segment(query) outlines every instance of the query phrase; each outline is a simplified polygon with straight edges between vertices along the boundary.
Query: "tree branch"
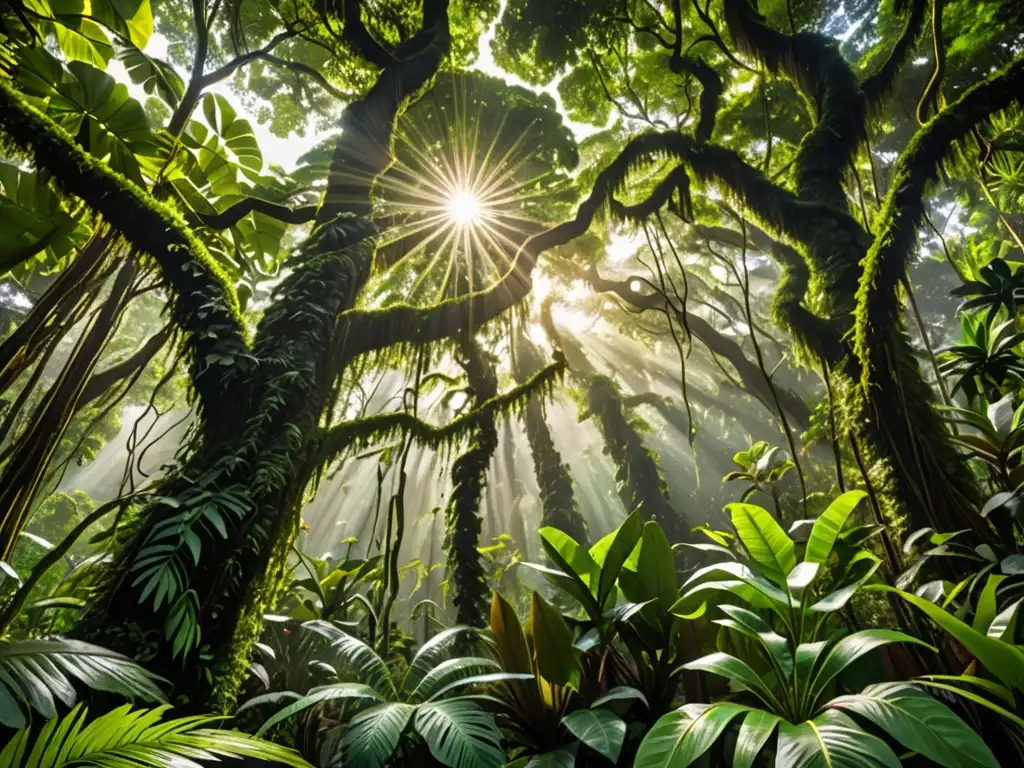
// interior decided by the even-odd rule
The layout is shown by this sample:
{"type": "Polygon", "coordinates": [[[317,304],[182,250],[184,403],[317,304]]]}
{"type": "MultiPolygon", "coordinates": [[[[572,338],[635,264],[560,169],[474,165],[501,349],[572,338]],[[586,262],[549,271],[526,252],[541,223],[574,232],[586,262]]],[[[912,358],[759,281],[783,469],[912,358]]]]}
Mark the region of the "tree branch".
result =
{"type": "Polygon", "coordinates": [[[303,224],[311,221],[316,217],[317,206],[313,205],[295,208],[254,197],[246,197],[218,214],[191,213],[187,218],[193,223],[217,230],[229,229],[251,212],[257,212],[288,224],[303,224]]]}
{"type": "Polygon", "coordinates": [[[341,118],[342,136],[336,145],[328,175],[328,184],[316,221],[317,227],[346,212],[367,216],[372,214],[371,187],[393,161],[391,149],[395,121],[400,109],[432,79],[450,48],[450,32],[447,17],[448,0],[424,0],[424,28],[409,42],[409,47],[416,50],[406,58],[392,61],[383,70],[365,97],[348,105],[341,118]]]}
{"type": "MultiPolygon", "coordinates": [[[[738,343],[718,331],[701,316],[675,309],[678,321],[713,352],[729,361],[735,369],[748,393],[760,401],[770,410],[774,410],[770,387],[764,373],[758,365],[748,359],[738,343]]],[[[636,278],[629,278],[619,281],[602,278],[595,267],[586,269],[572,263],[562,261],[576,276],[589,284],[595,291],[614,293],[638,309],[664,311],[665,303],[664,298],[656,293],[644,293],[634,290],[632,285],[636,278]]],[[[810,424],[810,411],[800,397],[788,390],[776,386],[781,405],[803,430],[810,424]]]]}
{"type": "Polygon", "coordinates": [[[795,176],[797,194],[805,200],[817,200],[845,211],[847,203],[842,184],[846,171],[866,133],[866,101],[856,78],[834,42],[823,35],[807,33],[788,35],[771,28],[747,0],[725,0],[725,15],[728,27],[738,48],[757,59],[772,73],[783,72],[815,105],[816,125],[801,143],[798,153],[795,176]]]}
{"type": "Polygon", "coordinates": [[[376,40],[363,23],[361,16],[362,0],[338,0],[343,4],[342,11],[343,26],[342,39],[354,48],[360,56],[381,69],[386,68],[395,62],[394,56],[380,43],[376,40]]]}
{"type": "Polygon", "coordinates": [[[320,439],[315,461],[317,466],[322,466],[350,447],[362,447],[402,434],[410,434],[421,443],[435,448],[468,434],[483,420],[503,415],[539,394],[548,393],[565,372],[565,359],[556,351],[555,362],[539,370],[520,385],[486,400],[470,411],[439,427],[421,420],[408,411],[385,413],[339,424],[324,433],[320,439]]]}
{"type": "Polygon", "coordinates": [[[129,357],[121,362],[96,373],[87,381],[77,402],[76,409],[81,409],[94,400],[102,396],[118,382],[131,376],[136,372],[148,365],[151,360],[165,345],[172,335],[172,330],[170,326],[166,326],[148,339],[145,344],[129,357]]]}
{"type": "Polygon", "coordinates": [[[854,351],[861,365],[862,384],[868,386],[874,368],[888,348],[887,334],[899,321],[902,305],[898,297],[899,286],[904,277],[926,213],[924,196],[929,185],[937,176],[952,147],[969,136],[976,126],[998,112],[1024,100],[1024,55],[1005,68],[967,90],[961,98],[947,107],[915,134],[894,167],[891,186],[878,217],[877,235],[862,264],[863,268],[856,299],[854,351]]]}
{"type": "Polygon", "coordinates": [[[339,89],[330,83],[322,73],[303,63],[283,59],[265,52],[258,52],[258,58],[279,67],[287,69],[299,75],[312,78],[322,89],[339,100],[345,102],[351,101],[353,96],[339,89]]]}
{"type": "Polygon", "coordinates": [[[927,0],[911,0],[910,9],[906,19],[902,33],[890,51],[885,61],[873,74],[867,76],[862,80],[861,87],[870,106],[874,109],[879,109],[892,91],[898,74],[914,49],[924,23],[927,0]]]}
{"type": "Polygon", "coordinates": [[[201,89],[209,87],[229,77],[242,66],[269,53],[282,42],[298,35],[298,31],[291,28],[277,34],[262,48],[242,54],[223,66],[209,73],[202,75],[200,79],[201,89]]]}
{"type": "Polygon", "coordinates": [[[8,147],[30,153],[37,168],[48,170],[60,183],[66,193],[80,198],[98,213],[136,249],[152,256],[160,267],[164,279],[172,291],[172,318],[184,330],[193,355],[194,383],[206,411],[228,382],[222,365],[248,353],[248,338],[236,295],[227,277],[173,209],[154,201],[132,182],[116,175],[101,161],[82,151],[67,132],[29,104],[6,82],[0,82],[0,113],[3,133],[9,138],[8,147]]]}

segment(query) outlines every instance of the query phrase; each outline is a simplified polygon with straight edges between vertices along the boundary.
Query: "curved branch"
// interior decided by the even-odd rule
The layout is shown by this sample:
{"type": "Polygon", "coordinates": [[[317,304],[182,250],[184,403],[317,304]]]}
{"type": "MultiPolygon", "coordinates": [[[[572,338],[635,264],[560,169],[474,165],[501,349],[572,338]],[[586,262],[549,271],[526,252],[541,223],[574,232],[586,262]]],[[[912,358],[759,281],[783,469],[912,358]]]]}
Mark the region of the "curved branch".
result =
{"type": "MultiPolygon", "coordinates": [[[[771,410],[773,401],[768,381],[764,373],[756,363],[748,359],[738,343],[715,329],[708,321],[696,314],[675,310],[680,323],[688,326],[691,333],[707,346],[711,352],[729,361],[736,371],[747,392],[771,410]]],[[[594,266],[587,270],[570,262],[562,262],[596,291],[614,293],[640,310],[665,310],[664,298],[655,293],[643,293],[632,288],[633,278],[617,281],[601,277],[594,266]]],[[[810,423],[810,412],[802,398],[787,389],[776,387],[781,405],[802,429],[807,429],[810,423]]]]}
{"type": "Polygon", "coordinates": [[[248,338],[236,295],[227,277],[178,215],[170,207],[153,201],[144,190],[113,172],[101,161],[82,151],[67,132],[25,101],[7,82],[0,82],[0,113],[3,133],[10,139],[9,146],[31,154],[37,168],[45,168],[59,181],[66,193],[80,198],[98,213],[135,248],[153,257],[172,292],[172,318],[186,332],[195,370],[194,383],[204,406],[221,393],[227,382],[222,363],[231,363],[248,352],[248,338]]]}
{"type": "Polygon", "coordinates": [[[687,220],[693,220],[692,205],[689,190],[689,177],[685,166],[677,166],[660,182],[646,199],[633,205],[626,205],[613,198],[609,201],[612,214],[618,218],[632,220],[642,220],[651,216],[662,208],[670,201],[673,194],[678,191],[680,196],[682,217],[687,220]]]}
{"type": "Polygon", "coordinates": [[[339,424],[324,433],[315,457],[316,466],[321,466],[333,460],[350,447],[362,447],[403,434],[411,434],[414,439],[432,448],[438,448],[469,433],[482,419],[492,419],[505,415],[535,396],[550,394],[554,385],[565,372],[565,359],[556,353],[555,362],[541,369],[518,386],[485,401],[470,411],[445,424],[437,426],[419,419],[407,411],[385,413],[339,424]]]}
{"type": "Polygon", "coordinates": [[[677,51],[670,59],[669,65],[672,72],[679,74],[691,74],[700,82],[702,89],[700,99],[700,118],[694,133],[697,140],[702,142],[710,140],[714,128],[724,88],[722,80],[718,73],[701,58],[682,57],[677,51]]]}
{"type": "Polygon", "coordinates": [[[334,353],[336,371],[360,355],[403,343],[420,344],[453,337],[486,323],[523,299],[532,287],[532,271],[540,255],[550,249],[565,244],[586,233],[615,190],[625,185],[630,172],[657,157],[674,156],[684,161],[701,180],[719,183],[768,228],[779,235],[804,243],[816,242],[825,223],[831,232],[855,241],[865,234],[854,219],[826,205],[800,200],[791,192],[771,182],[762,172],[746,163],[736,152],[708,143],[699,143],[692,137],[672,131],[643,133],[630,141],[611,164],[598,175],[590,195],[579,205],[575,217],[527,239],[513,259],[504,278],[485,290],[427,307],[397,305],[375,310],[351,310],[342,315],[334,353]]]}
{"type": "Polygon", "coordinates": [[[842,184],[845,173],[866,133],[866,102],[858,81],[833,40],[820,34],[809,33],[785,34],[771,28],[750,4],[749,0],[725,0],[725,15],[729,29],[739,49],[757,59],[772,73],[782,72],[816,105],[816,125],[801,141],[795,166],[796,193],[803,199],[820,201],[846,210],[846,199],[842,184]]]}
{"type": "Polygon", "coordinates": [[[255,197],[246,197],[218,214],[207,214],[195,213],[188,216],[194,223],[215,230],[222,230],[232,227],[248,214],[254,211],[287,224],[303,224],[314,220],[318,207],[314,205],[294,208],[255,197]]]}
{"type": "Polygon", "coordinates": [[[223,66],[209,73],[202,75],[199,80],[200,84],[200,90],[207,88],[229,77],[238,69],[263,55],[268,54],[280,43],[299,34],[296,30],[288,29],[276,35],[262,48],[242,54],[223,66]]]}
{"type": "Polygon", "coordinates": [[[381,68],[385,68],[395,62],[394,56],[378,41],[373,36],[362,21],[361,14],[362,4],[361,0],[337,0],[343,4],[342,12],[343,24],[342,39],[354,48],[361,57],[381,68]]]}
{"type": "Polygon", "coordinates": [[[336,145],[328,175],[328,184],[316,222],[317,226],[323,225],[344,211],[366,216],[372,215],[371,189],[375,181],[393,162],[391,147],[397,114],[433,77],[450,48],[451,37],[447,17],[448,0],[424,0],[423,27],[409,42],[408,48],[413,52],[403,59],[390,61],[365,97],[348,105],[341,118],[342,136],[336,145]]]}
{"type": "Polygon", "coordinates": [[[257,52],[257,58],[282,68],[287,69],[299,75],[311,78],[325,91],[340,101],[347,102],[352,99],[352,95],[342,91],[330,83],[322,73],[307,65],[297,61],[286,60],[265,52],[257,52]]]}
{"type": "Polygon", "coordinates": [[[959,99],[947,107],[915,134],[895,165],[890,189],[878,218],[877,235],[862,264],[863,270],[856,296],[854,351],[861,365],[862,384],[868,385],[875,365],[888,347],[887,335],[899,320],[902,306],[897,295],[926,214],[925,194],[929,185],[937,176],[952,147],[969,136],[979,123],[1016,102],[1024,102],[1024,55],[987,79],[972,87],[959,99]]]}
{"type": "Polygon", "coordinates": [[[76,405],[76,410],[81,409],[94,400],[102,396],[117,383],[129,377],[149,364],[152,359],[166,344],[172,336],[171,326],[166,326],[148,339],[145,344],[129,357],[123,361],[96,373],[87,380],[76,405]]]}
{"type": "Polygon", "coordinates": [[[898,74],[913,51],[924,24],[927,0],[911,0],[910,9],[901,35],[894,45],[882,66],[875,72],[862,80],[861,87],[870,106],[874,109],[879,109],[892,91],[898,74]]]}

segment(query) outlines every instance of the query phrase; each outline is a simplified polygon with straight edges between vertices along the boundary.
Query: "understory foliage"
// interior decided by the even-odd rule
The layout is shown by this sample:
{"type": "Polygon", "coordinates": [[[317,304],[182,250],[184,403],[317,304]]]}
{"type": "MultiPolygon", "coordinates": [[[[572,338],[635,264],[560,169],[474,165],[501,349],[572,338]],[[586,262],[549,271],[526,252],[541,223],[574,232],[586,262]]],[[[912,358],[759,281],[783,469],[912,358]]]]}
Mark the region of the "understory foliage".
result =
{"type": "Polygon", "coordinates": [[[1024,762],[1024,201],[1024,11],[1009,0],[623,0],[399,0],[269,3],[264,0],[9,0],[0,9],[0,765],[200,766],[223,757],[290,765],[599,766],[999,766],[1024,762]]]}

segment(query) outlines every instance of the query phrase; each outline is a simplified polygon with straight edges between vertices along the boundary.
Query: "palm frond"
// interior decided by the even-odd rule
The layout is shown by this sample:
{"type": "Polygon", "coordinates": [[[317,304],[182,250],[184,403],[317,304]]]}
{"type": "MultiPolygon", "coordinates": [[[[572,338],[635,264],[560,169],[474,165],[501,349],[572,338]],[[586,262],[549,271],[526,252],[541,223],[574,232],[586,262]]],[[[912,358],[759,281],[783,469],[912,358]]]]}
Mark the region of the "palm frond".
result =
{"type": "Polygon", "coordinates": [[[27,725],[23,706],[27,705],[48,719],[56,716],[56,699],[69,707],[75,704],[77,696],[71,680],[76,680],[93,689],[114,693],[129,698],[161,702],[167,701],[158,684],[167,682],[152,674],[127,657],[104,648],[75,640],[52,638],[0,643],[0,723],[13,728],[21,728],[27,725]]]}
{"type": "Polygon", "coordinates": [[[309,764],[294,751],[240,732],[206,727],[221,719],[213,716],[193,716],[161,721],[170,706],[133,710],[129,704],[89,721],[87,708],[79,705],[63,718],[50,720],[35,737],[31,728],[20,729],[0,754],[0,764],[8,768],[56,768],[70,764],[88,765],[97,768],[124,768],[129,765],[144,768],[203,768],[203,761],[216,761],[220,757],[252,757],[300,768],[310,768],[309,764]]]}

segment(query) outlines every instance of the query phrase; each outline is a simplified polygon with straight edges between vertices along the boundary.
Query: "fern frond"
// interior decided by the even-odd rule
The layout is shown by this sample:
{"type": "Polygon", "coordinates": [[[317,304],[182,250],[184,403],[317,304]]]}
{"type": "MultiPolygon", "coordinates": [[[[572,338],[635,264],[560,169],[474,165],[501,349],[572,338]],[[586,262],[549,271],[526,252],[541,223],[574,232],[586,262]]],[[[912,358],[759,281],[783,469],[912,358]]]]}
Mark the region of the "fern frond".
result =
{"type": "Polygon", "coordinates": [[[135,710],[125,705],[90,721],[87,708],[79,705],[63,718],[52,718],[35,736],[32,728],[22,728],[0,753],[0,764],[8,768],[58,768],[70,764],[91,766],[95,768],[124,768],[129,765],[144,768],[203,768],[204,761],[216,761],[220,757],[250,757],[300,768],[310,768],[309,764],[294,751],[240,732],[206,727],[221,719],[213,716],[193,716],[160,722],[170,706],[135,710]]]}

